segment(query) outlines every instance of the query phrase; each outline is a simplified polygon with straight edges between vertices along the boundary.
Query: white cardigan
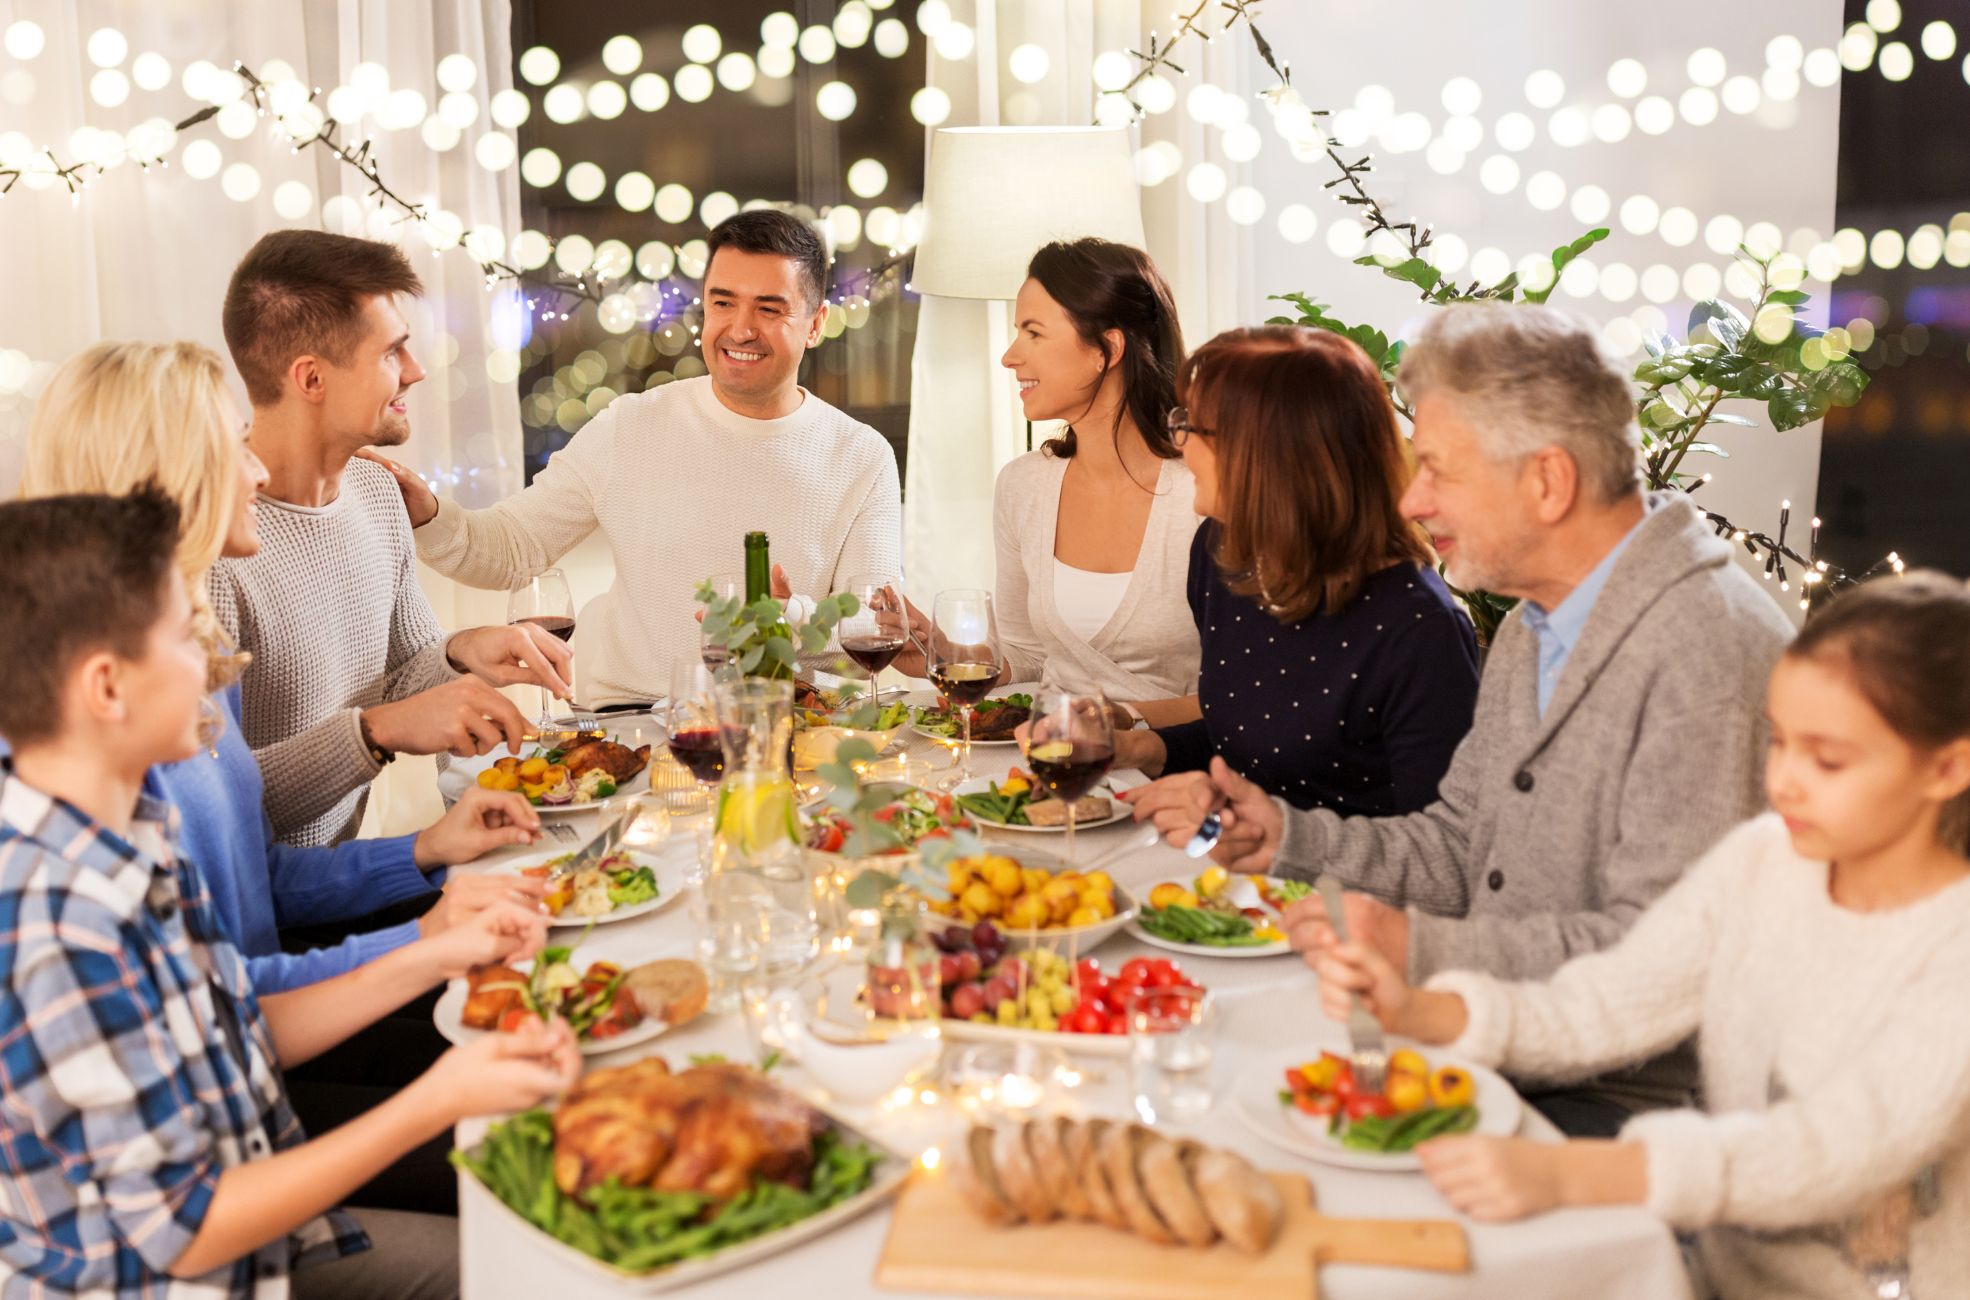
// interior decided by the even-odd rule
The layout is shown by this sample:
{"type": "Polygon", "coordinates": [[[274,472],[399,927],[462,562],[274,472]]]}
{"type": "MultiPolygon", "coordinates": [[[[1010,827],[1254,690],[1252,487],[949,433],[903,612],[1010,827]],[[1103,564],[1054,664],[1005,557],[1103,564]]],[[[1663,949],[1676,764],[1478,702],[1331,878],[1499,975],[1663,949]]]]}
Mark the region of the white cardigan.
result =
{"type": "Polygon", "coordinates": [[[1631,1119],[1621,1135],[1647,1149],[1648,1206],[1676,1227],[1701,1229],[1704,1264],[1725,1297],[1859,1297],[1875,1295],[1836,1245],[1855,1219],[1933,1170],[1923,1193],[1937,1198],[1909,1232],[1913,1290],[1916,1296],[1970,1296],[1970,1021],[1962,1014],[1970,967],[1970,880],[1958,881],[1917,904],[1876,914],[1837,907],[1828,894],[1828,865],[1798,857],[1778,816],[1766,813],[1731,832],[1639,918],[1618,946],[1568,962],[1547,983],[1507,984],[1465,971],[1438,975],[1429,986],[1462,994],[1470,1013],[1467,1031],[1452,1049],[1522,1077],[1577,1078],[1653,1056],[1697,1033],[1706,1110],[1656,1111],[1631,1119]]]}
{"type": "Polygon", "coordinates": [[[1196,691],[1200,660],[1199,639],[1187,597],[1190,547],[1200,521],[1193,508],[1194,478],[1180,460],[1162,460],[1154,500],[1132,575],[1117,610],[1091,641],[1079,637],[1058,614],[1054,581],[1054,554],[1061,485],[1068,462],[1036,450],[1014,460],[1001,471],[995,488],[994,523],[997,563],[996,610],[1000,642],[1015,681],[1041,681],[1078,691],[1102,690],[1111,700],[1135,701],[1183,696],[1196,691]]]}

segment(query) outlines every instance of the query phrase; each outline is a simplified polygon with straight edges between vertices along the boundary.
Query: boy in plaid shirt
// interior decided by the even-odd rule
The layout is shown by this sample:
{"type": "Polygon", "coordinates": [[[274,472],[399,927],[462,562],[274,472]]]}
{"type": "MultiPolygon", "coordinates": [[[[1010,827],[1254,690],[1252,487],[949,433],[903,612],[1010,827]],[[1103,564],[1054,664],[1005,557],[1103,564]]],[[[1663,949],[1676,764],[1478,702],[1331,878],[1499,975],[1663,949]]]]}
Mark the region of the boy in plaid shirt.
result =
{"type": "Polygon", "coordinates": [[[335,1203],[401,1154],[470,1115],[527,1108],[571,1085],[580,1061],[566,1026],[537,1026],[454,1050],[387,1103],[316,1140],[305,1140],[287,1102],[278,1071],[324,1050],[428,986],[434,960],[448,976],[478,962],[525,957],[542,943],[543,917],[503,903],[432,941],[422,959],[392,954],[340,978],[257,999],[193,864],[174,855],[174,810],[140,795],[146,769],[196,751],[207,656],[193,635],[183,577],[172,564],[179,512],[166,497],[146,490],[128,497],[64,496],[0,505],[0,661],[13,665],[11,689],[0,693],[0,728],[14,754],[0,763],[0,1217],[0,1295],[255,1296],[441,1293],[451,1274],[429,1260],[369,1251],[364,1229],[335,1203]]]}

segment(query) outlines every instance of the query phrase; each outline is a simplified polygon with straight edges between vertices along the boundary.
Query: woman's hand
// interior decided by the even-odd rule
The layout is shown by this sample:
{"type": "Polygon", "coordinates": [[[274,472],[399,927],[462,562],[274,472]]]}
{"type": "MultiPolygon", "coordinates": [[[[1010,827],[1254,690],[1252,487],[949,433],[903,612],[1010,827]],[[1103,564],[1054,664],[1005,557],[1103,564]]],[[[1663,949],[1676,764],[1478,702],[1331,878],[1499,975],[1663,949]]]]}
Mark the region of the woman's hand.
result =
{"type": "Polygon", "coordinates": [[[1153,778],[1160,776],[1169,755],[1162,739],[1151,729],[1117,729],[1114,733],[1114,759],[1111,766],[1117,769],[1136,769],[1153,778]]]}
{"type": "Polygon", "coordinates": [[[531,844],[540,837],[540,817],[520,793],[470,787],[438,821],[417,834],[413,844],[413,859],[420,869],[468,862],[501,846],[531,844]]]}
{"type": "Polygon", "coordinates": [[[545,878],[515,873],[506,874],[462,875],[449,880],[439,901],[419,919],[421,937],[430,938],[468,922],[480,913],[500,903],[508,903],[536,912],[540,911],[546,888],[545,878]]]}
{"type": "Polygon", "coordinates": [[[906,635],[905,646],[889,666],[907,676],[925,680],[930,675],[925,650],[930,644],[932,628],[931,620],[901,593],[893,593],[897,608],[878,611],[879,621],[887,628],[893,624],[906,635]]]}
{"type": "MultiPolygon", "coordinates": [[[[1181,848],[1187,845],[1204,819],[1217,803],[1217,789],[1208,774],[1201,772],[1185,772],[1167,776],[1132,789],[1118,792],[1117,797],[1132,808],[1136,822],[1151,822],[1171,845],[1181,848]]],[[[1117,736],[1118,755],[1122,745],[1122,736],[1117,736]]]]}
{"type": "Polygon", "coordinates": [[[419,941],[438,981],[464,976],[474,966],[528,959],[543,948],[550,918],[540,908],[500,899],[460,922],[419,941]]]}
{"type": "Polygon", "coordinates": [[[1539,1143],[1516,1137],[1454,1136],[1425,1141],[1414,1149],[1424,1173],[1454,1209],[1480,1222],[1514,1221],[1552,1209],[1562,1204],[1560,1159],[1568,1144],[1539,1143]]]}
{"type": "Polygon", "coordinates": [[[382,466],[390,472],[402,497],[412,528],[420,527],[434,517],[438,510],[438,500],[420,477],[402,465],[368,449],[360,449],[356,455],[382,466]]]}
{"type": "Polygon", "coordinates": [[[531,1018],[512,1031],[489,1033],[467,1045],[449,1049],[415,1084],[450,1115],[451,1122],[474,1116],[502,1114],[530,1109],[569,1090],[580,1076],[581,1058],[574,1034],[565,1021],[549,1022],[531,1018]]]}

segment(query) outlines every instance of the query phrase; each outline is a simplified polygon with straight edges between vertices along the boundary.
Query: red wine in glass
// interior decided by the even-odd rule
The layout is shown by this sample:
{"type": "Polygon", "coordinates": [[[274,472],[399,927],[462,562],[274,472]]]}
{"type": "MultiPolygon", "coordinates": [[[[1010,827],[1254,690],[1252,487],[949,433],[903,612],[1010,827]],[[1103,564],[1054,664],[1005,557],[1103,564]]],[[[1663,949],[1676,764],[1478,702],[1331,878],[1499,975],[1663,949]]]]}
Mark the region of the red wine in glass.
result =
{"type": "Polygon", "coordinates": [[[967,708],[975,707],[988,696],[1000,671],[996,664],[969,662],[947,662],[936,664],[932,669],[930,678],[941,694],[954,705],[967,708]]]}
{"type": "Polygon", "coordinates": [[[1108,772],[1113,760],[1113,747],[1056,740],[1034,745],[1026,755],[1035,777],[1057,798],[1070,803],[1088,794],[1108,772]]]}
{"type": "Polygon", "coordinates": [[[515,622],[534,625],[566,642],[570,640],[575,630],[576,620],[571,617],[556,615],[534,615],[520,618],[515,622]]]}
{"type": "Polygon", "coordinates": [[[852,635],[841,637],[842,647],[849,657],[874,677],[888,667],[907,644],[903,636],[889,637],[878,635],[852,635]]]}
{"type": "Polygon", "coordinates": [[[668,748],[673,757],[685,766],[701,784],[710,785],[720,780],[724,770],[724,750],[719,730],[716,726],[704,726],[671,731],[668,740],[668,748]]]}

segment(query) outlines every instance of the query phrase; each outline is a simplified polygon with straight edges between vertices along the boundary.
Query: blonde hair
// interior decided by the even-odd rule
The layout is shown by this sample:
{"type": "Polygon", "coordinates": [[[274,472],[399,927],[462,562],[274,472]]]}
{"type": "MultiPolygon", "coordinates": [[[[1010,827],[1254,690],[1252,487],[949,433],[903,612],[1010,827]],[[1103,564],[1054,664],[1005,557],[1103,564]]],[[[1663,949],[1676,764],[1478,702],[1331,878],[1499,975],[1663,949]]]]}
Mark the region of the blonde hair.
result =
{"type": "Polygon", "coordinates": [[[80,493],[127,494],[149,482],[175,501],[182,517],[175,561],[186,581],[196,635],[208,653],[208,689],[219,690],[237,678],[243,663],[214,616],[206,591],[206,573],[219,557],[237,510],[239,441],[238,416],[226,392],[224,367],[216,352],[196,343],[103,342],[69,359],[53,375],[32,413],[20,493],[23,498],[80,493]]]}

